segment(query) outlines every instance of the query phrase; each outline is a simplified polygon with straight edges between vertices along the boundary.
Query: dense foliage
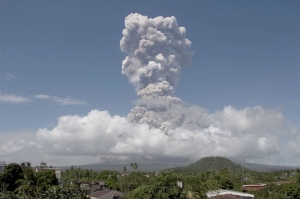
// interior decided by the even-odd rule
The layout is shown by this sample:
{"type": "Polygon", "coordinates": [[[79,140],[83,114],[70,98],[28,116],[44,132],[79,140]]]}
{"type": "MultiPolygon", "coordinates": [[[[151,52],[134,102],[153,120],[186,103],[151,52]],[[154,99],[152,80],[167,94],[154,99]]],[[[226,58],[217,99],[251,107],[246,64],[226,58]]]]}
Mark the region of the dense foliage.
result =
{"type": "MultiPolygon", "coordinates": [[[[23,163],[20,165],[15,163],[11,163],[5,167],[4,172],[0,176],[0,198],[3,199],[52,199],[68,198],[72,198],[77,199],[86,198],[85,196],[77,184],[64,186],[58,186],[58,182],[56,176],[54,172],[50,170],[47,170],[39,172],[34,172],[29,163],[23,163]]],[[[46,163],[43,163],[42,166],[46,167],[46,163]]]]}
{"type": "Polygon", "coordinates": [[[198,199],[206,198],[206,193],[211,190],[222,189],[241,191],[243,184],[267,183],[263,190],[252,192],[256,198],[261,199],[273,198],[274,199],[288,198],[293,199],[300,198],[300,170],[289,171],[256,172],[248,170],[241,170],[231,169],[232,167],[215,170],[210,169],[206,170],[178,169],[160,172],[161,173],[151,172],[143,172],[139,171],[137,165],[132,164],[128,172],[126,166],[119,169],[123,172],[105,170],[101,171],[96,171],[72,167],[62,172],[62,185],[58,186],[53,172],[47,171],[35,173],[29,166],[12,163],[8,165],[0,176],[0,199],[22,199],[26,198],[37,199],[47,198],[51,199],[70,198],[86,198],[85,194],[79,187],[79,183],[89,183],[99,181],[105,182],[106,186],[111,189],[119,190],[125,194],[124,199],[152,199],[159,198],[166,199],[173,198],[198,199]]]}
{"type": "Polygon", "coordinates": [[[298,183],[290,183],[286,184],[278,185],[273,184],[269,184],[265,186],[262,190],[256,192],[252,192],[254,195],[255,193],[255,198],[260,199],[271,199],[269,198],[276,199],[284,199],[288,198],[295,199],[299,199],[300,197],[300,184],[298,183]]]}
{"type": "Polygon", "coordinates": [[[94,181],[98,179],[98,172],[92,170],[86,169],[77,168],[72,166],[71,168],[66,170],[62,172],[62,179],[64,184],[69,184],[72,182],[80,182],[78,181],[89,182],[94,181]]]}
{"type": "Polygon", "coordinates": [[[13,191],[18,187],[17,180],[19,179],[23,179],[23,171],[20,165],[16,164],[17,163],[14,163],[10,164],[5,168],[4,173],[0,176],[1,186],[2,184],[1,188],[8,191],[13,191]]]}

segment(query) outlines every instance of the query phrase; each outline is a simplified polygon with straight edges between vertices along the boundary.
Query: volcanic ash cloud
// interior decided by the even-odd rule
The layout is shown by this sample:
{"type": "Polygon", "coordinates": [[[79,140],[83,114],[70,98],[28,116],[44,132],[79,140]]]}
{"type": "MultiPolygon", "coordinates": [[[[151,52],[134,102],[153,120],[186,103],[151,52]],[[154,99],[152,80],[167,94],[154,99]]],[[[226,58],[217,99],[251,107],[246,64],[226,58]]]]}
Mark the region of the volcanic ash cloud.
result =
{"type": "Polygon", "coordinates": [[[121,50],[127,54],[126,58],[122,63],[122,73],[128,76],[130,81],[135,87],[139,99],[136,107],[131,110],[127,118],[130,122],[137,123],[146,123],[152,127],[159,128],[166,132],[183,122],[183,115],[177,111],[177,113],[168,111],[172,106],[181,106],[181,100],[174,96],[174,89],[179,80],[181,68],[181,66],[187,66],[190,64],[193,52],[188,51],[191,46],[191,42],[186,38],[186,28],[178,26],[177,21],[175,17],[162,17],[150,18],[136,13],[128,15],[125,19],[125,28],[123,31],[123,37],[120,42],[121,50]]]}
{"type": "Polygon", "coordinates": [[[245,108],[238,110],[231,106],[227,106],[222,110],[211,113],[200,107],[182,107],[182,101],[174,96],[174,89],[179,80],[181,67],[189,65],[191,61],[192,53],[188,51],[191,45],[190,41],[185,38],[185,28],[179,27],[174,17],[158,17],[153,19],[137,14],[131,14],[125,18],[125,27],[121,41],[121,48],[127,55],[122,64],[122,73],[128,76],[130,81],[135,87],[138,98],[136,106],[130,112],[127,117],[113,116],[106,111],[93,110],[85,116],[69,115],[59,117],[57,125],[51,129],[45,128],[39,129],[36,133],[35,140],[31,140],[32,136],[27,136],[18,141],[10,141],[10,135],[0,140],[0,156],[21,157],[29,158],[30,154],[33,159],[38,157],[37,152],[50,158],[57,163],[68,160],[76,161],[82,164],[82,156],[91,161],[105,161],[109,159],[124,160],[137,157],[152,160],[163,157],[188,158],[196,160],[202,157],[214,155],[246,159],[253,162],[281,163],[283,159],[290,162],[293,158],[299,159],[300,127],[295,127],[288,122],[278,110],[266,109],[259,106],[245,108]],[[282,137],[289,141],[285,144],[280,141],[282,137]]]}

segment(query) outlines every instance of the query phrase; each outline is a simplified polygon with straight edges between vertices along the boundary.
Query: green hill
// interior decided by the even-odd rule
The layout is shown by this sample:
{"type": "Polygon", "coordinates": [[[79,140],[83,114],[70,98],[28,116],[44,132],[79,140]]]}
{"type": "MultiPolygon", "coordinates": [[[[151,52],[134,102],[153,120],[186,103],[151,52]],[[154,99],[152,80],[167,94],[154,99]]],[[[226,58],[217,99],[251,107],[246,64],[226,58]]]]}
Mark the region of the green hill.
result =
{"type": "MultiPolygon", "coordinates": [[[[222,157],[216,157],[210,156],[212,157],[206,157],[199,160],[194,163],[192,163],[189,165],[185,167],[178,167],[173,169],[176,170],[180,170],[199,171],[218,171],[226,168],[227,169],[233,171],[240,171],[242,170],[242,166],[238,164],[236,164],[230,160],[226,158],[222,157]]],[[[248,170],[249,169],[243,168],[244,170],[248,170]]]]}

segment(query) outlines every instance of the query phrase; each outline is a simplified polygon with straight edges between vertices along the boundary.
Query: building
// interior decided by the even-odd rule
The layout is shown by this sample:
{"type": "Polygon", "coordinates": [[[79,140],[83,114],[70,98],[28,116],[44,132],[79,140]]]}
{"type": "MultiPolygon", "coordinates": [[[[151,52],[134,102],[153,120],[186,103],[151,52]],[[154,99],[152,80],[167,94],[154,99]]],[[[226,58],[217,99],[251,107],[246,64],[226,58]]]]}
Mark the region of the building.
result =
{"type": "Polygon", "coordinates": [[[177,181],[177,186],[182,189],[183,189],[183,182],[181,181],[177,181]]]}
{"type": "Polygon", "coordinates": [[[103,189],[103,185],[102,187],[101,185],[97,183],[92,183],[94,184],[80,184],[80,189],[82,190],[87,194],[88,194],[92,193],[96,191],[101,191],[99,190],[103,189]]]}
{"type": "Polygon", "coordinates": [[[90,185],[88,184],[80,184],[80,189],[86,192],[88,192],[90,189],[90,185]]]}
{"type": "Polygon", "coordinates": [[[36,166],[35,171],[38,172],[45,171],[49,170],[54,172],[58,181],[58,184],[61,184],[61,168],[50,167],[40,166],[36,166]]]}
{"type": "Polygon", "coordinates": [[[255,195],[231,190],[218,189],[220,190],[216,190],[212,191],[206,193],[207,198],[212,199],[253,199],[255,195]]]}
{"type": "Polygon", "coordinates": [[[114,190],[104,189],[105,190],[97,191],[89,195],[90,199],[123,199],[124,194],[118,191],[114,190]]]}
{"type": "Polygon", "coordinates": [[[249,190],[253,191],[251,190],[258,191],[256,190],[260,190],[267,184],[251,184],[253,185],[249,184],[251,185],[243,185],[242,188],[243,192],[248,192],[249,190]]]}
{"type": "Polygon", "coordinates": [[[0,172],[1,174],[4,170],[6,165],[6,162],[4,161],[0,161],[0,172]]]}

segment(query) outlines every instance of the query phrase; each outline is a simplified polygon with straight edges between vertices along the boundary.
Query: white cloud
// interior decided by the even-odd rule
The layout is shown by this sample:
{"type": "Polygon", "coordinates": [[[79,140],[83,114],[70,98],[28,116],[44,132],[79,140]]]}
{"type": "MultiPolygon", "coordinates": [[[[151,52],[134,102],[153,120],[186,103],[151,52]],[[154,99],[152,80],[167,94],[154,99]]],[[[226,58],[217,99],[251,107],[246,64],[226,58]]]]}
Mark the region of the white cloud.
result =
{"type": "Polygon", "coordinates": [[[275,164],[281,157],[286,148],[281,142],[279,138],[282,134],[290,135],[290,130],[285,124],[285,120],[279,112],[259,107],[247,108],[241,110],[237,110],[230,106],[221,111],[206,115],[209,126],[194,130],[190,130],[180,127],[172,131],[172,136],[168,136],[158,129],[151,128],[146,124],[133,124],[128,122],[125,117],[115,116],[110,116],[108,112],[95,110],[91,111],[87,116],[81,117],[76,115],[72,116],[63,116],[58,119],[58,125],[51,130],[45,129],[40,129],[37,133],[37,139],[45,152],[54,155],[59,155],[72,156],[76,155],[91,156],[106,155],[135,157],[136,156],[149,156],[154,158],[163,156],[180,157],[188,157],[195,160],[205,156],[216,155],[246,159],[250,161],[270,162],[270,158],[275,164]],[[276,123],[275,128],[272,124],[276,123]]]}
{"type": "Polygon", "coordinates": [[[22,96],[10,94],[1,94],[0,92],[0,102],[7,103],[22,103],[30,101],[30,99],[22,96]]]}
{"type": "Polygon", "coordinates": [[[7,73],[6,75],[5,73],[4,79],[7,80],[18,80],[17,76],[16,78],[12,73],[7,73]]]}
{"type": "Polygon", "coordinates": [[[61,98],[59,97],[46,95],[42,94],[36,95],[29,97],[24,97],[19,95],[9,94],[4,94],[0,93],[0,103],[22,103],[26,102],[33,101],[34,97],[36,99],[43,100],[47,100],[55,102],[60,105],[82,105],[86,104],[84,101],[76,100],[69,97],[65,98],[61,98]]]}
{"type": "Polygon", "coordinates": [[[40,147],[36,142],[35,139],[35,132],[19,131],[21,132],[1,133],[0,146],[0,159],[7,162],[16,162],[29,161],[34,160],[34,157],[39,158],[43,157],[40,155],[35,156],[36,153],[40,147]]]}
{"type": "Polygon", "coordinates": [[[51,97],[49,95],[45,95],[41,94],[39,95],[35,95],[35,98],[40,99],[48,99],[51,97]]]}
{"type": "Polygon", "coordinates": [[[292,155],[297,157],[298,159],[300,156],[300,129],[298,132],[298,136],[294,139],[289,142],[288,145],[288,149],[289,151],[292,155]]]}
{"type": "Polygon", "coordinates": [[[110,116],[108,112],[93,110],[86,117],[72,116],[63,116],[58,119],[58,125],[50,131],[46,129],[40,129],[37,133],[37,139],[49,153],[55,154],[74,155],[89,155],[93,156],[100,155],[108,155],[133,154],[156,153],[156,150],[159,148],[158,137],[163,142],[166,137],[158,130],[149,128],[147,124],[139,125],[131,124],[125,118],[117,116],[110,116]],[[150,134],[154,135],[147,139],[144,138],[150,134]],[[155,151],[155,152],[151,151],[152,147],[155,151]],[[127,145],[132,142],[131,146],[127,145]]]}
{"type": "MultiPolygon", "coordinates": [[[[168,136],[159,129],[151,128],[146,124],[137,124],[129,123],[126,118],[118,116],[112,116],[106,111],[93,110],[85,116],[71,115],[59,117],[57,126],[52,129],[39,129],[36,133],[26,134],[8,134],[5,136],[1,136],[0,146],[0,158],[8,160],[16,161],[16,159],[29,160],[36,164],[42,161],[57,165],[84,164],[110,160],[119,161],[137,157],[146,157],[154,159],[164,157],[183,158],[183,157],[195,160],[207,156],[221,156],[246,159],[248,161],[253,162],[275,164],[284,164],[282,160],[288,155],[292,154],[295,159],[300,159],[299,149],[300,141],[300,136],[292,130],[287,124],[281,113],[274,110],[255,107],[238,110],[228,106],[222,110],[211,114],[206,111],[204,119],[207,125],[195,130],[189,130],[183,126],[179,127],[172,131],[171,136],[168,136]],[[280,141],[280,136],[286,136],[291,137],[287,146],[280,141]],[[275,127],[271,124],[276,123],[275,127]]],[[[285,164],[297,164],[300,165],[300,163],[290,161],[285,164]]]]}
{"type": "Polygon", "coordinates": [[[53,101],[59,104],[60,105],[82,105],[86,104],[85,102],[77,100],[75,100],[69,97],[65,98],[55,97],[57,96],[52,96],[40,94],[38,95],[33,96],[37,99],[43,99],[53,101]]]}
{"type": "Polygon", "coordinates": [[[287,123],[282,113],[272,109],[264,109],[259,106],[245,108],[240,110],[238,110],[231,106],[226,106],[222,111],[218,111],[214,113],[210,119],[213,124],[220,127],[224,129],[229,129],[236,133],[248,133],[255,132],[255,134],[264,135],[269,133],[274,134],[284,134],[287,130],[287,123]]]}
{"type": "Polygon", "coordinates": [[[85,102],[77,100],[72,99],[68,97],[66,98],[52,97],[51,99],[55,102],[61,105],[81,105],[86,104],[85,102]]]}

